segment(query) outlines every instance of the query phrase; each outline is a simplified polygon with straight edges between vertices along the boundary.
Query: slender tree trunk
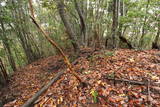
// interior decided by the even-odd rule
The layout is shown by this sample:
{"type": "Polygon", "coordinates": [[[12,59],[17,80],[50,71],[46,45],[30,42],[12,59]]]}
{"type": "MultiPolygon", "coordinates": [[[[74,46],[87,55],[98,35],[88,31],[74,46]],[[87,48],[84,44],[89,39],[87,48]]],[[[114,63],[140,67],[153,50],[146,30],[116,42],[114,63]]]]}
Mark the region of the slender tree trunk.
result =
{"type": "MultiPolygon", "coordinates": [[[[129,48],[133,48],[130,42],[124,37],[124,33],[122,33],[123,24],[120,22],[119,21],[119,26],[118,31],[119,40],[120,42],[119,43],[123,42],[121,43],[126,43],[128,47],[129,48]]],[[[120,2],[120,6],[119,4],[120,8],[119,6],[120,10],[120,16],[123,17],[124,15],[124,1],[123,0],[118,2],[120,2]]],[[[120,45],[122,44],[118,44],[120,45]]],[[[124,30],[125,30],[125,29],[124,28],[124,30]]],[[[122,46],[120,46],[120,47],[121,47],[122,46]]]]}
{"type": "Polygon", "coordinates": [[[36,44],[34,39],[30,37],[33,36],[28,33],[29,31],[30,33],[30,29],[28,25],[31,24],[27,21],[29,21],[28,11],[24,11],[24,8],[27,9],[24,7],[22,5],[23,1],[19,0],[18,1],[17,0],[18,6],[14,0],[11,1],[11,2],[14,7],[13,6],[12,12],[14,19],[14,26],[12,26],[17,34],[17,36],[19,39],[23,49],[26,56],[27,62],[30,63],[40,58],[41,57],[39,53],[40,53],[38,47],[37,49],[37,44],[36,44]]]}
{"type": "Polygon", "coordinates": [[[160,49],[160,42],[158,45],[158,43],[160,39],[160,22],[158,22],[158,29],[157,34],[155,40],[152,45],[152,48],[159,49],[160,49]]]}
{"type": "Polygon", "coordinates": [[[117,12],[118,8],[117,10],[118,6],[118,0],[113,0],[112,4],[113,2],[113,6],[111,7],[113,7],[112,12],[113,12],[112,21],[112,30],[111,37],[110,38],[106,40],[106,45],[108,46],[105,46],[109,49],[113,49],[116,48],[117,44],[117,36],[116,38],[117,34],[118,22],[118,10],[117,12]]]}
{"type": "Polygon", "coordinates": [[[0,59],[0,86],[2,82],[2,84],[6,84],[8,81],[8,75],[3,63],[1,57],[0,59]],[[1,76],[3,76],[4,80],[1,78],[1,76]],[[2,74],[3,75],[1,75],[1,74],[2,74]]]}
{"type": "MultiPolygon", "coordinates": [[[[146,17],[145,15],[143,24],[142,29],[142,33],[141,38],[142,40],[145,35],[145,29],[147,21],[147,15],[146,17]]],[[[146,14],[148,14],[148,9],[150,1],[151,0],[147,0],[146,10],[146,14]]],[[[141,43],[141,45],[142,45],[142,44],[141,43]]]]}
{"type": "Polygon", "coordinates": [[[67,32],[69,36],[72,41],[71,41],[74,48],[74,51],[78,53],[80,50],[78,42],[76,40],[76,35],[71,26],[70,21],[69,23],[69,18],[66,12],[65,13],[65,9],[64,2],[61,0],[56,1],[57,3],[57,7],[59,11],[59,14],[63,22],[67,32]]]}
{"type": "Polygon", "coordinates": [[[82,39],[83,37],[82,41],[83,39],[83,45],[86,46],[87,45],[86,34],[86,26],[83,14],[78,2],[76,1],[78,0],[74,0],[76,10],[77,10],[80,20],[81,26],[81,36],[83,36],[82,39]]]}
{"type": "Polygon", "coordinates": [[[16,66],[15,61],[13,55],[11,51],[11,49],[8,42],[8,38],[6,36],[6,32],[8,31],[5,30],[3,22],[2,21],[0,22],[2,30],[3,34],[2,32],[3,36],[2,34],[2,40],[3,44],[5,47],[7,51],[7,55],[9,63],[10,63],[11,67],[13,70],[14,71],[16,71],[16,66]]]}
{"type": "MultiPolygon", "coordinates": [[[[120,3],[120,16],[122,16],[123,18],[124,14],[124,10],[123,12],[124,8],[124,1],[122,0],[120,3]]],[[[118,33],[119,37],[123,36],[122,33],[122,28],[123,26],[121,22],[119,22],[119,26],[118,33]]]]}
{"type": "Polygon", "coordinates": [[[118,38],[117,40],[118,36],[117,34],[118,28],[118,24],[119,10],[119,0],[114,0],[113,7],[114,7],[113,14],[113,19],[112,30],[113,44],[113,48],[117,48],[118,38]]]}

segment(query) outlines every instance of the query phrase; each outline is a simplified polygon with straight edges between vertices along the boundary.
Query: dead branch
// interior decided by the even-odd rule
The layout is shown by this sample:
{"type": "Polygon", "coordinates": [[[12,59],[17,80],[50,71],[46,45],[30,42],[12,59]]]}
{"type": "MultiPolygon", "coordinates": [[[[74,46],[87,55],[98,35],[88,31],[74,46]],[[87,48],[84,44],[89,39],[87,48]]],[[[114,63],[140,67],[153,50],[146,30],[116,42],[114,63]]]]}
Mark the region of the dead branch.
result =
{"type": "MultiPolygon", "coordinates": [[[[147,86],[148,89],[148,80],[147,82],[141,81],[130,80],[124,79],[119,79],[106,77],[105,79],[114,81],[115,82],[124,82],[135,85],[143,85],[147,86]]],[[[151,92],[160,94],[160,87],[159,89],[160,83],[156,83],[150,82],[149,85],[149,91],[153,91],[151,92]],[[154,86],[158,86],[158,88],[156,87],[154,86]]],[[[148,90],[147,89],[147,91],[148,91],[148,90]]]]}
{"type": "MultiPolygon", "coordinates": [[[[62,56],[64,60],[64,61],[67,65],[69,69],[71,74],[75,76],[79,81],[81,83],[83,83],[79,76],[78,75],[74,70],[72,66],[67,57],[62,50],[57,44],[56,42],[52,40],[49,36],[37,22],[34,16],[34,13],[32,4],[32,0],[29,0],[29,3],[31,15],[30,18],[31,18],[33,22],[43,35],[52,45],[52,46],[56,48],[62,56]]],[[[30,107],[39,97],[42,93],[43,93],[55,82],[62,76],[64,72],[59,72],[56,76],[56,77],[51,80],[48,84],[41,89],[33,96],[23,105],[21,106],[24,107],[30,107]]]]}
{"type": "Polygon", "coordinates": [[[23,105],[21,106],[24,107],[31,107],[32,104],[38,99],[40,95],[46,91],[47,91],[48,88],[61,77],[64,73],[64,71],[62,71],[58,73],[49,83],[42,88],[34,95],[23,105]]]}
{"type": "Polygon", "coordinates": [[[79,81],[81,84],[82,82],[82,81],[78,75],[74,70],[73,67],[69,61],[67,57],[62,50],[57,44],[54,40],[52,40],[49,36],[44,30],[37,22],[34,16],[32,2],[32,0],[29,0],[30,10],[31,14],[30,18],[31,18],[33,22],[40,31],[44,36],[51,44],[51,45],[57,49],[62,56],[64,60],[64,61],[68,67],[70,71],[70,73],[76,77],[79,81]]]}
{"type": "MultiPolygon", "coordinates": [[[[124,79],[120,79],[107,77],[105,79],[111,80],[119,82],[124,82],[135,85],[146,85],[147,87],[148,83],[149,82],[140,81],[130,80],[124,79]]],[[[153,86],[160,86],[160,83],[155,83],[151,82],[150,85],[153,86]]]]}

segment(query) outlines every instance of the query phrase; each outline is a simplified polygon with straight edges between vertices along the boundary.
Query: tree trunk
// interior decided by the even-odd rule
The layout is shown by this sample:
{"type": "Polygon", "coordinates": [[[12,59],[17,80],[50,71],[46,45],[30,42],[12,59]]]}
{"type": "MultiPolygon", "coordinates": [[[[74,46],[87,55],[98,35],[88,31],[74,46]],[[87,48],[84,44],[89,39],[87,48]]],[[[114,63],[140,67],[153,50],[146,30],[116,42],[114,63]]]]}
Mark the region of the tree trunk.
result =
{"type": "Polygon", "coordinates": [[[158,29],[157,34],[155,40],[152,45],[152,48],[159,49],[160,51],[160,42],[158,45],[158,43],[160,39],[160,22],[158,22],[158,29]]]}
{"type": "Polygon", "coordinates": [[[79,45],[77,41],[76,40],[76,35],[71,26],[70,21],[69,23],[69,18],[66,12],[65,13],[65,9],[64,2],[61,0],[56,1],[57,3],[57,7],[59,11],[59,14],[62,20],[68,34],[71,41],[74,48],[74,50],[77,54],[80,50],[79,45]]]}
{"type": "Polygon", "coordinates": [[[11,49],[8,42],[8,38],[6,36],[6,32],[8,31],[5,30],[3,22],[1,20],[0,24],[1,22],[2,34],[3,34],[2,37],[2,42],[4,46],[5,47],[7,52],[6,51],[8,59],[8,60],[10,64],[12,69],[14,70],[12,71],[16,71],[16,66],[15,61],[13,55],[11,51],[11,49]]]}
{"type": "Polygon", "coordinates": [[[0,86],[1,84],[4,85],[8,82],[8,75],[4,66],[1,58],[0,59],[0,86]],[[3,78],[4,78],[4,79],[3,80],[3,78]]]}
{"type": "MultiPolygon", "coordinates": [[[[124,1],[122,0],[120,3],[120,16],[122,16],[123,18],[124,14],[124,1]]],[[[122,28],[123,26],[121,22],[119,22],[119,26],[118,33],[119,37],[123,36],[122,33],[122,28]]]]}
{"type": "MultiPolygon", "coordinates": [[[[145,26],[146,28],[147,19],[147,15],[146,17],[145,15],[144,20],[142,28],[142,32],[141,39],[142,41],[146,33],[145,26]]],[[[146,14],[148,14],[148,9],[150,1],[151,0],[147,0],[146,10],[146,14]]],[[[143,43],[142,42],[141,40],[140,42],[140,47],[141,47],[143,43]]]]}
{"type": "Polygon", "coordinates": [[[108,39],[106,39],[106,48],[111,49],[113,49],[117,47],[117,42],[116,38],[117,40],[116,33],[117,35],[118,21],[118,10],[117,12],[118,8],[118,0],[113,0],[112,4],[113,2],[113,6],[112,13],[113,11],[112,22],[112,30],[111,37],[108,39]]]}
{"type": "Polygon", "coordinates": [[[77,10],[80,20],[81,26],[81,35],[83,39],[82,40],[84,46],[88,45],[87,44],[86,35],[86,26],[83,14],[82,15],[82,10],[80,8],[79,3],[77,3],[77,0],[74,0],[76,10],[77,10]]]}
{"type": "Polygon", "coordinates": [[[23,49],[26,56],[27,62],[30,63],[40,58],[41,57],[40,54],[38,47],[37,49],[37,44],[36,44],[34,39],[30,36],[33,36],[29,34],[30,30],[29,25],[31,23],[27,22],[29,21],[29,18],[27,14],[28,14],[28,11],[24,11],[24,9],[22,9],[26,7],[23,7],[22,3],[24,3],[20,0],[18,0],[18,6],[14,0],[11,1],[11,2],[13,6],[14,6],[12,10],[12,14],[14,18],[14,26],[12,26],[12,27],[17,34],[17,36],[19,39],[23,49]]]}
{"type": "MultiPolygon", "coordinates": [[[[121,49],[121,42],[124,43],[126,43],[128,47],[128,48],[132,49],[130,48],[133,48],[132,44],[124,37],[124,33],[122,33],[122,31],[123,25],[120,21],[119,24],[118,33],[117,31],[119,38],[119,45],[121,49]]],[[[120,16],[122,16],[123,18],[124,14],[124,1],[123,0],[118,2],[120,2],[120,8],[119,6],[120,10],[120,16]]],[[[124,29],[124,31],[125,31],[125,30],[124,29]]]]}

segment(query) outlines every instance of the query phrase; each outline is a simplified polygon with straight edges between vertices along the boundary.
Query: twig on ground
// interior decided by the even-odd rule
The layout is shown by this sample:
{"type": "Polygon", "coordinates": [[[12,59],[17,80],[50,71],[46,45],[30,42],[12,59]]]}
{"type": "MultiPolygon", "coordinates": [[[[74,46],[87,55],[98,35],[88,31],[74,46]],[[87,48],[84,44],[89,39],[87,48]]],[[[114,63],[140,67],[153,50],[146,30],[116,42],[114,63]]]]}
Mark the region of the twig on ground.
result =
{"type": "MultiPolygon", "coordinates": [[[[120,79],[107,77],[104,79],[106,79],[119,82],[125,82],[135,85],[147,85],[149,83],[142,81],[138,81],[125,79],[120,79]]],[[[150,85],[153,86],[160,86],[160,83],[155,83],[151,82],[150,85]]]]}
{"type": "MultiPolygon", "coordinates": [[[[117,78],[109,78],[109,77],[105,77],[105,79],[107,79],[107,80],[117,81],[117,82],[126,82],[126,83],[132,84],[132,85],[145,85],[145,86],[148,86],[148,83],[143,81],[127,80],[127,79],[117,79],[117,78]]],[[[150,82],[149,86],[150,86],[150,89],[149,90],[155,93],[156,92],[157,93],[160,94],[160,88],[154,87],[153,86],[158,86],[159,87],[160,86],[160,83],[153,83],[153,82],[150,82]],[[152,87],[151,87],[152,86],[152,87]]]]}

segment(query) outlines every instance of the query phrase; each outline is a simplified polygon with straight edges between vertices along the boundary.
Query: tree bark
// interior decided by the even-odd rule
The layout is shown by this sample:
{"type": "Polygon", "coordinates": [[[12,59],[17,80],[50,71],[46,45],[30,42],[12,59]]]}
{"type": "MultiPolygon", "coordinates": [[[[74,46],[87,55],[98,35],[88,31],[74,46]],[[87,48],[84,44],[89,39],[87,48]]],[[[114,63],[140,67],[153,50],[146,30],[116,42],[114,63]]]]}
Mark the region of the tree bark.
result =
{"type": "Polygon", "coordinates": [[[6,34],[7,30],[6,32],[4,25],[2,21],[0,21],[1,26],[2,30],[2,35],[3,33],[2,38],[3,45],[5,46],[5,47],[7,51],[7,55],[9,63],[10,63],[11,67],[13,70],[14,71],[16,71],[17,67],[16,69],[16,64],[12,53],[11,50],[11,49],[8,42],[8,37],[7,39],[6,34]]]}
{"type": "MultiPolygon", "coordinates": [[[[4,77],[4,80],[3,79],[1,79],[1,77],[0,77],[0,84],[1,82],[4,83],[4,84],[8,82],[8,75],[6,70],[3,64],[2,59],[0,58],[0,71],[3,77],[4,77]]],[[[1,76],[1,75],[0,75],[1,76]]]]}
{"type": "Polygon", "coordinates": [[[14,18],[14,26],[12,26],[12,27],[17,34],[17,36],[19,39],[25,54],[26,55],[27,63],[30,63],[40,58],[41,57],[39,53],[40,53],[39,50],[36,45],[35,40],[31,38],[31,35],[27,32],[30,32],[29,24],[31,24],[27,21],[29,21],[28,11],[24,11],[23,7],[24,8],[22,4],[22,0],[17,0],[17,5],[16,2],[13,0],[11,2],[13,6],[12,13],[12,14],[14,18]]]}
{"type": "Polygon", "coordinates": [[[72,27],[71,26],[70,21],[69,23],[69,18],[66,12],[65,13],[65,9],[64,2],[62,0],[58,0],[56,1],[57,3],[57,7],[59,11],[59,14],[62,20],[67,32],[69,36],[70,40],[73,40],[71,42],[74,48],[74,50],[77,54],[80,50],[79,45],[77,41],[76,40],[76,36],[75,32],[74,32],[72,27]]]}
{"type": "Polygon", "coordinates": [[[87,44],[86,41],[87,43],[86,36],[86,26],[83,14],[81,8],[80,10],[79,2],[78,4],[77,0],[74,0],[76,10],[77,10],[80,20],[81,26],[81,32],[82,32],[81,36],[83,36],[83,40],[82,38],[84,46],[88,45],[87,44]]]}
{"type": "MultiPolygon", "coordinates": [[[[120,41],[127,44],[128,48],[131,48],[129,49],[133,48],[132,44],[125,38],[123,33],[122,32],[123,25],[120,21],[119,24],[118,33],[117,31],[119,38],[120,41]]],[[[120,2],[120,8],[119,6],[120,10],[120,16],[122,16],[123,18],[124,14],[124,1],[123,0],[118,2],[120,2]]],[[[122,44],[118,44],[120,45],[122,44]]],[[[124,29],[124,31],[125,31],[125,30],[124,29]]],[[[122,46],[120,46],[120,47],[121,47],[122,46]]]]}
{"type": "Polygon", "coordinates": [[[158,22],[158,29],[157,34],[155,40],[152,45],[152,48],[159,49],[160,51],[160,43],[158,44],[159,39],[160,41],[160,22],[158,22]]]}
{"type": "MultiPolygon", "coordinates": [[[[142,31],[141,40],[143,39],[145,35],[146,31],[145,33],[145,28],[147,21],[147,15],[146,17],[145,15],[144,20],[142,28],[142,31]]],[[[146,14],[148,14],[148,9],[150,1],[151,0],[147,0],[146,10],[146,14]]],[[[140,46],[142,46],[142,40],[140,44],[140,46]]]]}
{"type": "Polygon", "coordinates": [[[116,33],[117,35],[118,21],[118,0],[113,0],[112,3],[113,6],[111,7],[113,7],[112,12],[113,13],[112,20],[112,30],[111,37],[108,39],[106,39],[106,48],[111,49],[112,49],[116,48],[117,44],[117,40],[115,39],[117,39],[116,35],[117,37],[116,33]]]}

